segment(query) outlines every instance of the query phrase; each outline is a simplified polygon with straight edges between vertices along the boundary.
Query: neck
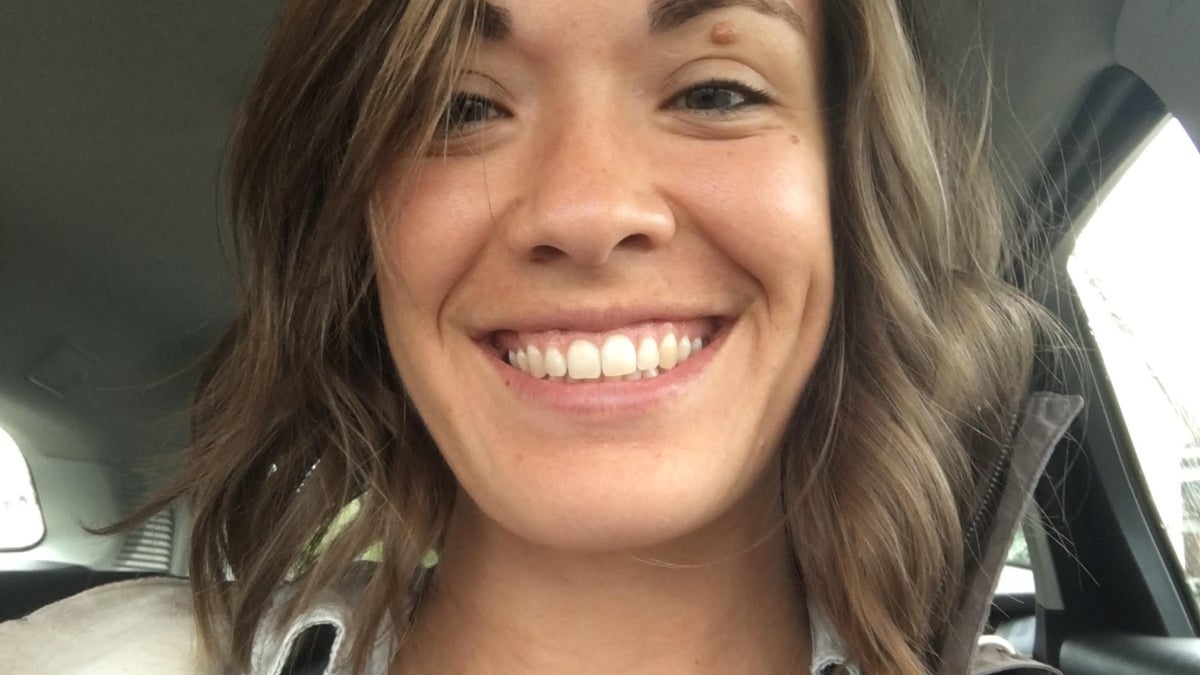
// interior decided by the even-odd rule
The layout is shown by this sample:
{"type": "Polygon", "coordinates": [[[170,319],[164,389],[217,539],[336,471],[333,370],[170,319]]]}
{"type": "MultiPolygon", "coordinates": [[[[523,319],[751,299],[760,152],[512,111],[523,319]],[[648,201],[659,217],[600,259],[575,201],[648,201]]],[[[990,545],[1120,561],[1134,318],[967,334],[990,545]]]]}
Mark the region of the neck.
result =
{"type": "Polygon", "coordinates": [[[806,671],[810,651],[808,622],[803,597],[782,526],[714,538],[696,537],[686,543],[651,551],[586,554],[545,548],[506,533],[464,498],[451,519],[440,564],[392,673],[480,672],[531,675],[546,673],[784,673],[806,671]]]}

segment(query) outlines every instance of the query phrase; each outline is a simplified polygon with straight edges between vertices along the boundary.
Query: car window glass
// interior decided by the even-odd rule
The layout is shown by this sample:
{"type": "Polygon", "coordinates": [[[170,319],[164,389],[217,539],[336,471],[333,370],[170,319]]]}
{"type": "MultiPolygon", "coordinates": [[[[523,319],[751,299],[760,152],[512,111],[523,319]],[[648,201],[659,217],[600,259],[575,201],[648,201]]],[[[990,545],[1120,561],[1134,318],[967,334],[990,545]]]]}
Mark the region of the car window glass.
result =
{"type": "Polygon", "coordinates": [[[1177,555],[1194,595],[1200,590],[1200,361],[1196,352],[1200,339],[1200,268],[1195,261],[1200,252],[1200,154],[1180,123],[1172,118],[1154,134],[1099,206],[1080,234],[1067,266],[1102,358],[1104,372],[1096,376],[1109,378],[1147,487],[1157,509],[1161,525],[1177,555]]]}
{"type": "Polygon", "coordinates": [[[27,462],[16,443],[4,429],[0,428],[0,550],[18,550],[28,548],[38,543],[44,537],[45,527],[27,462]]]}
{"type": "Polygon", "coordinates": [[[1001,595],[1033,594],[1036,590],[1035,577],[1032,569],[1028,545],[1023,531],[1018,528],[1013,542],[1010,547],[1005,565],[1001,572],[995,593],[1001,595]]]}

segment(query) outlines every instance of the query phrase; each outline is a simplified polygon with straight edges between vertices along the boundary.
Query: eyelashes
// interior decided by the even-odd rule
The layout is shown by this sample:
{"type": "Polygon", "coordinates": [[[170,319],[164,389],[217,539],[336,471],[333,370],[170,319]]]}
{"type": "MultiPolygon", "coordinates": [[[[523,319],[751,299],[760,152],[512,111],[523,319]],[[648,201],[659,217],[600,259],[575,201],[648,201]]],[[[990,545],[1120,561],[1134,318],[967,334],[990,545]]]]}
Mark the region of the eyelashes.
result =
{"type": "Polygon", "coordinates": [[[707,117],[722,117],[735,114],[748,107],[773,103],[773,99],[767,92],[736,80],[720,79],[711,79],[689,87],[680,93],[668,103],[667,108],[686,110],[707,117]]]}
{"type": "Polygon", "coordinates": [[[458,134],[494,119],[509,116],[508,112],[504,110],[496,103],[481,95],[466,93],[457,93],[452,96],[450,101],[440,117],[437,128],[439,135],[448,136],[458,134]]]}
{"type": "MultiPolygon", "coordinates": [[[[774,99],[768,92],[736,80],[724,79],[710,79],[689,86],[673,95],[661,107],[708,119],[719,119],[735,117],[750,108],[774,104],[774,99]]],[[[445,138],[468,135],[492,121],[513,116],[511,112],[495,101],[483,95],[465,92],[455,93],[441,115],[436,129],[438,136],[445,138]]]]}

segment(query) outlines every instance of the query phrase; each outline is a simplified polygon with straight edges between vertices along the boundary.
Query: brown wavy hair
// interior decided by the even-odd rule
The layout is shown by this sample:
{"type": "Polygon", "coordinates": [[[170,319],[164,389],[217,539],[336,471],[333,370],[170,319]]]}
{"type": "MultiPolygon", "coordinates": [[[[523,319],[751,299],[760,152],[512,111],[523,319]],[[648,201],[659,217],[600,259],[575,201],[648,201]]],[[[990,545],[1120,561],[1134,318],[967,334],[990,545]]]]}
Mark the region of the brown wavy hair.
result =
{"type": "MultiPolygon", "coordinates": [[[[438,543],[456,493],[455,482],[406,394],[384,340],[374,279],[369,204],[378,176],[398,157],[424,157],[465,55],[488,23],[479,0],[288,0],[285,4],[235,131],[229,176],[235,246],[240,269],[239,309],[194,397],[191,451],[178,478],[153,501],[117,527],[128,527],[181,497],[194,509],[189,568],[200,635],[214,657],[244,669],[273,594],[285,580],[298,579],[301,586],[281,624],[344,574],[365,549],[380,541],[382,562],[372,568],[358,616],[351,667],[361,671],[378,630],[390,621],[401,636],[410,620],[404,608],[425,551],[438,543]],[[359,514],[344,527],[331,527],[342,508],[357,499],[359,514]]],[[[983,135],[968,135],[914,52],[908,11],[894,0],[825,0],[826,68],[836,275],[835,314],[824,353],[799,403],[783,444],[784,494],[795,557],[810,599],[826,613],[854,657],[867,672],[925,673],[955,597],[964,564],[963,522],[970,510],[977,468],[995,454],[1024,391],[1041,310],[1002,279],[1007,266],[1003,219],[983,135]]]]}

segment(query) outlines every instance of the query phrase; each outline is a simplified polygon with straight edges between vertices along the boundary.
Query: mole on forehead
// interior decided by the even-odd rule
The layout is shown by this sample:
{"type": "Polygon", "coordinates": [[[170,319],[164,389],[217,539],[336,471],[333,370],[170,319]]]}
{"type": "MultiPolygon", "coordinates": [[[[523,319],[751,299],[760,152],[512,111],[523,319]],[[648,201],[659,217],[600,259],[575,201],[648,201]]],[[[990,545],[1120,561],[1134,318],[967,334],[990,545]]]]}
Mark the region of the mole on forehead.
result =
{"type": "Polygon", "coordinates": [[[713,43],[719,45],[727,45],[735,41],[738,36],[737,30],[733,23],[729,21],[720,21],[713,25],[710,32],[710,38],[713,43]]]}

